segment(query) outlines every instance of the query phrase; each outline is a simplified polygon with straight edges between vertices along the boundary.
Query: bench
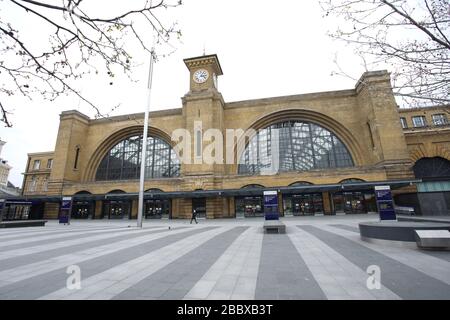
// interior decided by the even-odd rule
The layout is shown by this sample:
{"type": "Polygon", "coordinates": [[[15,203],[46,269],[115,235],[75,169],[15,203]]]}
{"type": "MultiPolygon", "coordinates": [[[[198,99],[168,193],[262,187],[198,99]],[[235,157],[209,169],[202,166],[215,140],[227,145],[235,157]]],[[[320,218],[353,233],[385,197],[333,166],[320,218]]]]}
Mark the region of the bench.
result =
{"type": "Polygon", "coordinates": [[[46,221],[48,220],[14,220],[12,221],[0,221],[0,228],[9,228],[28,227],[32,227],[45,226],[46,221]]]}
{"type": "Polygon", "coordinates": [[[279,220],[266,220],[264,223],[264,224],[263,228],[266,233],[285,233],[286,231],[286,227],[284,223],[279,220]]]}
{"type": "Polygon", "coordinates": [[[415,235],[417,246],[424,249],[450,249],[450,231],[446,230],[415,230],[415,235]]]}
{"type": "Polygon", "coordinates": [[[394,206],[395,213],[398,215],[404,215],[413,216],[415,215],[415,211],[413,207],[398,206],[394,206]]]}

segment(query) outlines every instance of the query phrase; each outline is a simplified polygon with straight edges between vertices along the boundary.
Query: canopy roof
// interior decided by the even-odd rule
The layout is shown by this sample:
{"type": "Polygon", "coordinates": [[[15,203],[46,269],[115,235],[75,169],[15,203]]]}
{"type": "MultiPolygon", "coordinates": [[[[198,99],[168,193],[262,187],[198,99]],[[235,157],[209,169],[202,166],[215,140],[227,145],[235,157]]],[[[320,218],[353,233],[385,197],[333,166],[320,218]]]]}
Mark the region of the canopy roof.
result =
{"type": "MultiPolygon", "coordinates": [[[[150,191],[144,193],[144,199],[160,199],[183,198],[229,197],[238,196],[262,196],[264,191],[274,190],[284,194],[312,193],[319,192],[332,192],[373,191],[375,186],[389,185],[392,190],[422,182],[420,179],[407,179],[405,180],[390,180],[386,181],[356,182],[332,184],[310,185],[289,186],[281,187],[270,187],[266,188],[257,186],[238,189],[197,190],[193,191],[181,191],[165,192],[156,190],[150,191]]],[[[102,200],[129,200],[138,198],[138,193],[115,193],[113,194],[81,194],[73,195],[73,200],[83,201],[102,200]]],[[[63,196],[23,196],[21,197],[4,197],[8,202],[15,201],[28,201],[37,202],[41,201],[50,202],[60,202],[63,196]]]]}

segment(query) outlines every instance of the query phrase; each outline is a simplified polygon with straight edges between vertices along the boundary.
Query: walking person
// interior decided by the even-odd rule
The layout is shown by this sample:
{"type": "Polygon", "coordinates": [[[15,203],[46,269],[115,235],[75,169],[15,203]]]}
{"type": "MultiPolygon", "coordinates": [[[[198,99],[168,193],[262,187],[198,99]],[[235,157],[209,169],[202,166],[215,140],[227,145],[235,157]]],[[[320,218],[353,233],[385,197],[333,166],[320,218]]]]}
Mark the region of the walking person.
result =
{"type": "Polygon", "coordinates": [[[191,221],[190,219],[190,224],[192,224],[192,221],[195,220],[195,223],[198,224],[198,222],[196,218],[197,215],[196,210],[197,209],[193,209],[192,216],[191,221]]]}

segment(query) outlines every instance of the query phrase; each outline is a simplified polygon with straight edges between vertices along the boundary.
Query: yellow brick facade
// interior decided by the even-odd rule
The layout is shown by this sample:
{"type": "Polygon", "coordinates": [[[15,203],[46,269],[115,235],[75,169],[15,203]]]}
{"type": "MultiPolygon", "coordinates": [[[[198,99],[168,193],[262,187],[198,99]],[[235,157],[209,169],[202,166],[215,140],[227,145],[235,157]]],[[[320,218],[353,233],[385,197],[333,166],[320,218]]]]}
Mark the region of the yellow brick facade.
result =
{"type": "MultiPolygon", "coordinates": [[[[149,134],[162,139],[172,145],[171,136],[173,131],[180,128],[188,129],[191,134],[191,145],[195,143],[195,124],[201,120],[203,132],[211,128],[222,130],[226,146],[226,129],[260,129],[277,122],[288,120],[300,120],[315,123],[331,131],[345,144],[353,159],[355,167],[295,172],[283,172],[272,176],[254,175],[239,175],[237,164],[182,164],[179,177],[145,180],[145,189],[157,188],[165,192],[224,189],[238,189],[251,184],[273,187],[287,186],[298,181],[306,181],[316,185],[337,183],[346,179],[361,179],[365,181],[377,181],[413,178],[412,166],[419,158],[437,156],[450,159],[450,133],[447,128],[419,130],[402,129],[399,119],[402,114],[409,117],[415,112],[431,114],[432,110],[400,110],[395,102],[391,87],[389,74],[385,71],[365,72],[353,89],[233,102],[225,102],[214,81],[213,76],[220,76],[222,72],[217,57],[213,55],[185,60],[189,73],[190,90],[182,99],[180,108],[150,112],[149,134]],[[205,68],[211,75],[203,85],[193,81],[193,73],[200,68],[205,68]]],[[[113,190],[121,190],[127,193],[137,193],[139,187],[138,180],[95,181],[96,172],[101,160],[112,147],[125,138],[142,133],[144,113],[112,117],[105,119],[92,119],[77,111],[65,111],[60,116],[60,122],[54,153],[30,154],[24,180],[24,196],[36,194],[28,188],[32,178],[47,179],[46,191],[40,190],[39,194],[50,196],[70,196],[82,191],[97,195],[106,194],[113,190]],[[32,171],[34,160],[41,160],[42,171],[32,171]],[[44,168],[50,158],[54,160],[51,169],[44,168]]],[[[206,213],[208,218],[235,217],[235,199],[231,197],[206,199],[206,213]]],[[[192,211],[192,200],[187,198],[171,199],[172,218],[189,218],[192,211]]],[[[53,203],[46,206],[45,218],[57,217],[58,206],[53,203]]],[[[331,213],[330,195],[323,192],[324,213],[331,213]]],[[[95,218],[99,218],[103,201],[95,200],[95,218]]],[[[137,201],[133,200],[131,206],[131,217],[137,216],[137,201]]],[[[208,145],[209,141],[203,141],[203,148],[208,145]]]]}

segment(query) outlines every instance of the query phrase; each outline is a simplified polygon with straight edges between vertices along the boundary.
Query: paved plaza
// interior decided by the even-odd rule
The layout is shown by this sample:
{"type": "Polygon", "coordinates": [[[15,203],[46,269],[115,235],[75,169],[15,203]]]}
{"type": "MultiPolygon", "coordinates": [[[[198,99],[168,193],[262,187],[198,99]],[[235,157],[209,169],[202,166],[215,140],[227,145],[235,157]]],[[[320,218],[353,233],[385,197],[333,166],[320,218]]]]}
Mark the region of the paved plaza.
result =
{"type": "Polygon", "coordinates": [[[361,241],[357,222],[378,220],[378,215],[371,215],[296,217],[281,219],[287,225],[286,234],[264,234],[262,230],[264,219],[199,220],[199,225],[189,224],[189,220],[145,220],[143,229],[136,228],[136,220],[106,221],[73,221],[70,226],[59,225],[56,221],[49,221],[45,227],[10,229],[0,229],[0,299],[255,299],[450,299],[450,251],[424,251],[413,248],[371,243],[361,241]],[[381,287],[369,289],[367,268],[373,265],[380,268],[381,287]],[[81,289],[66,287],[72,266],[80,267],[81,289]]]}

